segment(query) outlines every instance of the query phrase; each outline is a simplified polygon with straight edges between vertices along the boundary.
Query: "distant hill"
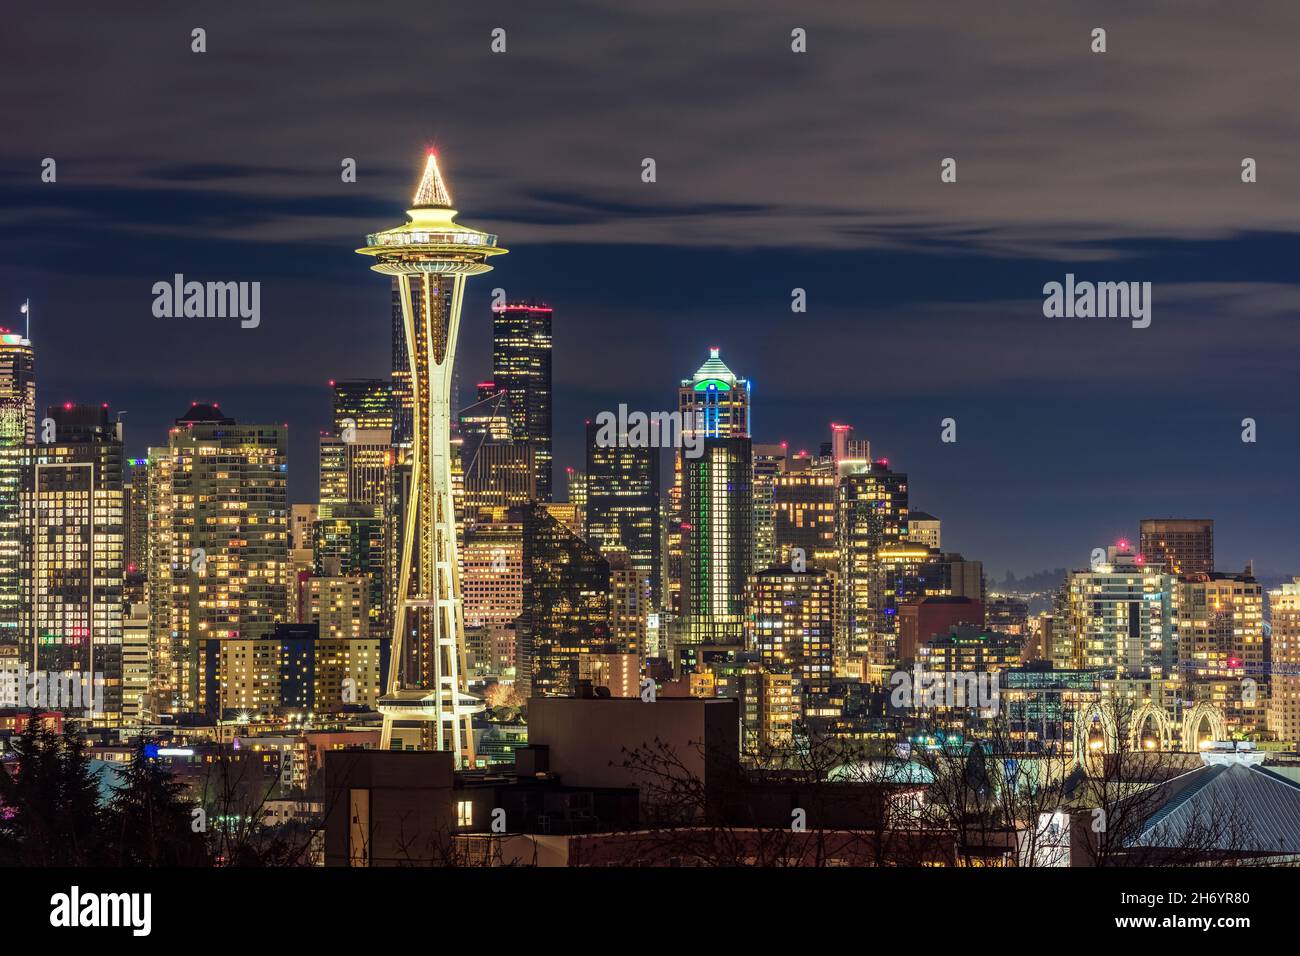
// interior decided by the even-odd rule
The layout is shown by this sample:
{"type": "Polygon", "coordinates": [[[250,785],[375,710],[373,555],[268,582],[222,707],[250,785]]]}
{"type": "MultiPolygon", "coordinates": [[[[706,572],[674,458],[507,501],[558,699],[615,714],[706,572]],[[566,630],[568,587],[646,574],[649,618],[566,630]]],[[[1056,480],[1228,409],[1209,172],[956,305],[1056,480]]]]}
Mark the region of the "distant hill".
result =
{"type": "Polygon", "coordinates": [[[1067,569],[1063,567],[1055,569],[1039,571],[1019,579],[1012,571],[1008,570],[1004,579],[1000,582],[990,582],[991,589],[1004,592],[1032,593],[1053,590],[1059,587],[1065,580],[1067,573],[1067,569]]]}

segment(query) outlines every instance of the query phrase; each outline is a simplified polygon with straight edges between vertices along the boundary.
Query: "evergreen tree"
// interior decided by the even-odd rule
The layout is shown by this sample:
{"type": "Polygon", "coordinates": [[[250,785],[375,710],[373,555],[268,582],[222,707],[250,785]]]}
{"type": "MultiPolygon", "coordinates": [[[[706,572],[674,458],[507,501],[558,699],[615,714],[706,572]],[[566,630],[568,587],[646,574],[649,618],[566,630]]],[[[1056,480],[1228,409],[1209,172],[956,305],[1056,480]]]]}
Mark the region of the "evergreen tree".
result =
{"type": "Polygon", "coordinates": [[[77,734],[56,732],[37,716],[33,716],[19,735],[12,739],[13,760],[0,777],[0,859],[11,865],[58,866],[86,866],[101,862],[103,814],[98,801],[98,783],[90,767],[84,743],[77,734]]]}
{"type": "Polygon", "coordinates": [[[107,825],[109,849],[112,863],[119,866],[200,866],[209,863],[204,831],[194,828],[194,807],[184,799],[184,785],[176,781],[173,774],[146,753],[146,743],[141,743],[120,775],[107,808],[107,825]]]}

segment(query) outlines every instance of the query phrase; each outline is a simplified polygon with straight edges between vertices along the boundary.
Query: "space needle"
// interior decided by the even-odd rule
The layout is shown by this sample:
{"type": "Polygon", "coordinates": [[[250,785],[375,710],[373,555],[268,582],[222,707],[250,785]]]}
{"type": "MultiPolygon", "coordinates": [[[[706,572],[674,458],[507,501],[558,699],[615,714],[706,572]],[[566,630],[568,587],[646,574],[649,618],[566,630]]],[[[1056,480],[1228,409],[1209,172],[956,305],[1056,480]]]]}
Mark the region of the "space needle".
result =
{"type": "Polygon", "coordinates": [[[378,703],[383,717],[381,749],[453,750],[458,767],[473,767],[474,752],[471,718],[483,705],[466,692],[463,606],[457,554],[457,530],[452,486],[451,403],[452,372],[467,278],[491,271],[488,258],[508,252],[497,245],[497,237],[456,223],[456,214],[434,150],[430,151],[405,224],[369,235],[358,253],[375,259],[370,269],[396,279],[409,360],[413,410],[410,493],[405,508],[387,690],[378,703]]]}

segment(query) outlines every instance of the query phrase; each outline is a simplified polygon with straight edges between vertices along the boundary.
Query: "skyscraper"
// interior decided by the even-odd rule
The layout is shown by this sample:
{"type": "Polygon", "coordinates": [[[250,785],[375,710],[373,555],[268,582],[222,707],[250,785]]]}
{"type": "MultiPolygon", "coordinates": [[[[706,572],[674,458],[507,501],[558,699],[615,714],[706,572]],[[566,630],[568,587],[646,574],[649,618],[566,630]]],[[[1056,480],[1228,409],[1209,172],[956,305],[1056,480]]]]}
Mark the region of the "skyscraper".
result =
{"type": "Polygon", "coordinates": [[[86,717],[92,727],[118,727],[122,717],[122,654],[125,560],[125,518],[123,504],[123,445],[118,427],[110,420],[107,406],[51,406],[46,417],[55,423],[51,441],[27,446],[24,464],[22,504],[23,632],[31,636],[31,662],[35,672],[59,672],[79,696],[72,701],[50,701],[51,706],[86,717]]]}
{"type": "Polygon", "coordinates": [[[660,597],[660,449],[652,447],[626,447],[621,443],[603,448],[597,441],[598,429],[595,423],[589,421],[586,428],[585,527],[587,540],[599,550],[620,545],[626,549],[632,566],[644,572],[650,582],[652,601],[657,604],[660,597]]]}
{"type": "Polygon", "coordinates": [[[1266,655],[1263,588],[1249,572],[1237,574],[1199,572],[1185,576],[1178,584],[1177,620],[1178,664],[1187,699],[1213,701],[1223,712],[1231,732],[1251,733],[1266,726],[1270,679],[1266,655]]]}
{"type": "MultiPolygon", "coordinates": [[[[481,705],[464,690],[464,624],[459,583],[458,532],[454,502],[451,433],[452,374],[466,279],[492,270],[487,260],[506,251],[497,245],[496,237],[455,223],[456,213],[432,150],[427,157],[423,175],[404,225],[367,236],[367,245],[357,252],[374,258],[373,270],[394,278],[408,361],[412,416],[410,493],[403,521],[388,689],[380,703],[384,718],[381,747],[398,746],[455,752],[458,763],[474,765],[474,748],[470,717],[481,705]]],[[[546,365],[548,442],[549,438],[549,356],[546,365]]]]}
{"type": "Polygon", "coordinates": [[[552,501],[552,310],[549,306],[527,303],[503,304],[493,309],[493,381],[497,389],[505,389],[513,439],[527,441],[534,447],[537,495],[541,501],[552,501]]]}
{"type": "MultiPolygon", "coordinates": [[[[908,475],[889,470],[886,459],[876,462],[846,461],[841,463],[836,512],[836,539],[839,556],[839,626],[837,630],[837,657],[860,660],[878,676],[892,664],[890,645],[896,634],[896,596],[888,586],[888,576],[919,547],[906,543],[908,532],[908,475]]],[[[928,551],[918,548],[922,558],[928,551]]]]}
{"type": "Polygon", "coordinates": [[[36,400],[33,347],[30,341],[21,335],[0,328],[0,646],[17,646],[20,640],[21,520],[21,491],[23,464],[23,446],[34,443],[36,434],[36,400]]]}
{"type": "Polygon", "coordinates": [[[761,654],[763,663],[770,668],[791,668],[804,709],[816,709],[829,693],[833,669],[834,606],[834,576],[830,571],[814,568],[798,572],[782,566],[758,571],[749,578],[747,634],[750,646],[761,654]]]}
{"type": "Polygon", "coordinates": [[[1208,574],[1214,572],[1213,519],[1143,519],[1140,523],[1139,553],[1151,564],[1162,564],[1173,575],[1208,574]]]}
{"type": "Polygon", "coordinates": [[[518,663],[519,683],[527,696],[572,695],[579,675],[579,657],[609,643],[610,597],[610,567],[600,554],[550,514],[543,504],[535,503],[511,511],[511,519],[523,524],[523,614],[520,620],[518,663]]]}
{"type": "Polygon", "coordinates": [[[1267,729],[1281,740],[1300,740],[1300,577],[1269,592],[1272,626],[1269,652],[1270,696],[1267,717],[1267,729]]]}
{"type": "Polygon", "coordinates": [[[340,433],[350,426],[358,431],[375,429],[391,431],[394,425],[393,383],[380,379],[352,379],[331,382],[334,393],[334,429],[340,433]]]}
{"type": "Polygon", "coordinates": [[[259,637],[287,619],[289,511],[286,486],[287,436],[283,425],[238,423],[214,405],[196,404],[171,429],[167,448],[150,450],[150,607],[155,658],[167,666],[155,672],[154,701],[163,713],[195,712],[203,706],[199,675],[206,640],[259,637]]]}
{"type": "Polygon", "coordinates": [[[801,471],[777,475],[773,483],[773,545],[776,563],[789,565],[793,548],[801,549],[806,562],[824,568],[834,568],[837,561],[836,538],[836,477],[830,474],[806,469],[801,471]]]}
{"type": "MultiPolygon", "coordinates": [[[[709,357],[691,377],[679,381],[678,402],[684,444],[698,435],[707,438],[750,437],[750,383],[734,374],[720,358],[720,348],[711,347],[709,357]]],[[[685,521],[683,477],[683,456],[680,449],[674,459],[674,481],[669,493],[668,524],[666,531],[666,558],[667,580],[662,603],[667,612],[684,614],[684,582],[686,574],[683,525],[685,521]]],[[[753,494],[753,475],[748,481],[751,499],[753,494]]]]}
{"type": "Polygon", "coordinates": [[[1174,577],[1159,565],[1149,564],[1122,542],[1107,548],[1106,560],[1087,570],[1070,572],[1068,593],[1069,639],[1053,649],[1053,662],[1060,668],[1106,669],[1118,677],[1176,678],[1178,596],[1174,577]]]}
{"type": "Polygon", "coordinates": [[[683,459],[683,486],[682,539],[684,571],[681,644],[739,644],[744,640],[745,584],[751,571],[752,547],[752,463],[749,437],[717,438],[704,438],[701,457],[683,459]]]}

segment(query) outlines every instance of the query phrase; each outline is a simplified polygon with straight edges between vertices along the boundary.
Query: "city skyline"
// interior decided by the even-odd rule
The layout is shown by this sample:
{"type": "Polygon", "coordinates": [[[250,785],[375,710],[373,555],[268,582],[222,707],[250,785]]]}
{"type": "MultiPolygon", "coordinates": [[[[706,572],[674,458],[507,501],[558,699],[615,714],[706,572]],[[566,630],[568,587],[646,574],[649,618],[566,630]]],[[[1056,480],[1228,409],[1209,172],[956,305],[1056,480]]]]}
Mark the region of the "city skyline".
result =
{"type": "MultiPolygon", "coordinates": [[[[1295,70],[1279,44],[1298,14],[1279,3],[1261,7],[1273,29],[1252,31],[1249,61],[1230,40],[1244,35],[1229,15],[1202,9],[1171,22],[1144,11],[1107,12],[1112,47],[1102,59],[1088,51],[1089,20],[1018,5],[985,15],[954,5],[944,17],[893,9],[862,20],[847,4],[800,16],[815,55],[791,65],[788,12],[773,3],[722,32],[684,4],[625,12],[596,3],[585,29],[562,27],[523,7],[510,7],[509,55],[492,60],[489,23],[453,10],[446,28],[482,39],[450,48],[437,69],[477,77],[479,116],[437,107],[415,118],[401,103],[374,98],[361,125],[283,123],[331,95],[352,102],[327,68],[309,102],[283,81],[311,63],[338,64],[385,41],[359,12],[323,3],[311,43],[259,57],[249,76],[228,77],[212,65],[292,28],[281,11],[246,12],[256,29],[232,29],[228,12],[206,13],[209,53],[188,51],[189,14],[170,11],[139,27],[139,40],[177,79],[165,90],[130,72],[119,83],[140,102],[129,128],[105,127],[82,94],[82,79],[105,62],[81,30],[113,35],[106,13],[91,10],[71,33],[37,10],[14,33],[15,136],[0,149],[3,197],[13,224],[0,277],[4,325],[19,326],[18,306],[30,297],[42,403],[106,401],[125,412],[128,453],[139,456],[193,400],[219,401],[242,419],[290,423],[291,498],[308,499],[317,432],[329,426],[327,380],[383,375],[389,347],[362,332],[384,318],[383,294],[346,264],[349,238],[387,214],[409,185],[409,155],[434,141],[453,159],[459,190],[487,228],[510,233],[519,253],[497,275],[512,299],[544,300],[555,309],[554,466],[582,467],[584,420],[621,403],[655,409],[711,345],[754,384],[755,440],[815,448],[832,422],[848,422],[913,476],[916,504],[942,518],[955,545],[984,559],[993,578],[1076,564],[1090,548],[1131,535],[1142,517],[1199,513],[1216,518],[1223,563],[1283,577],[1300,565],[1300,519],[1290,515],[1285,477],[1300,464],[1300,444],[1287,411],[1294,238],[1282,214],[1298,187],[1286,164],[1294,135],[1276,124],[1286,83],[1205,86],[1167,41],[1229,76],[1295,70]],[[262,326],[152,317],[148,288],[176,274],[264,282],[262,326]],[[1043,317],[1040,288],[1066,276],[1153,281],[1156,307],[1152,327],[1043,317]],[[233,126],[212,112],[226,83],[257,85],[233,126]],[[49,76],[31,58],[35,49],[67,51],[88,72],[49,76]],[[767,129],[773,96],[801,119],[785,134],[767,129]],[[185,142],[162,135],[182,107],[195,115],[185,142]],[[707,154],[708,128],[721,125],[739,148],[707,154]],[[609,89],[582,90],[576,78],[607,66],[609,89]],[[827,138],[846,108],[862,117],[861,128],[827,138]],[[1242,156],[1259,159],[1259,182],[1240,182],[1242,156]],[[940,183],[940,159],[958,158],[958,182],[940,183]],[[1084,113],[1095,94],[1116,105],[1113,116],[1084,113]],[[790,314],[791,289],[806,289],[809,313],[790,314]],[[940,421],[957,419],[958,443],[940,444],[940,421]],[[1257,444],[1239,441],[1244,417],[1260,423],[1257,444]],[[705,80],[720,42],[726,79],[705,80]],[[640,181],[643,157],[658,159],[658,182],[640,181]],[[39,181],[45,156],[59,161],[57,182],[39,181]],[[357,182],[340,182],[339,162],[356,158],[357,182]],[[761,115],[743,109],[747,87],[766,105],[761,115]],[[1252,495],[1221,494],[1249,473],[1252,495]],[[515,62],[542,67],[518,84],[515,62]],[[1074,132],[1067,103],[1090,124],[1074,132]],[[1008,101],[1023,119],[998,123],[1008,101]],[[918,136],[915,109],[932,114],[918,136]],[[563,118],[542,106],[569,103],[563,118]]],[[[462,386],[490,377],[490,287],[467,294],[462,386]]],[[[420,86],[420,67],[398,62],[382,89],[420,86]]]]}

